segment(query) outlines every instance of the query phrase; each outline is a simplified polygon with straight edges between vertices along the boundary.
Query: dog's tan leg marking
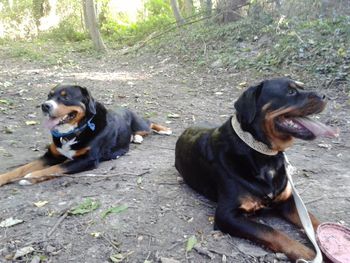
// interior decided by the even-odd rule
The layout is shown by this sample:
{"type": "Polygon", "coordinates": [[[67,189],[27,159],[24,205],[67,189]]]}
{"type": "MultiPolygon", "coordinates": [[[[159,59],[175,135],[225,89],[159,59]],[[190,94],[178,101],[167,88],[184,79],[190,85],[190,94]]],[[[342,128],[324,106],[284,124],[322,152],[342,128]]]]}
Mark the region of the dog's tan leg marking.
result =
{"type": "MultiPolygon", "coordinates": [[[[283,213],[283,215],[288,221],[301,228],[303,228],[303,226],[300,220],[299,214],[298,213],[296,207],[294,207],[287,213],[283,213]]],[[[314,229],[316,232],[318,225],[319,227],[320,222],[319,221],[313,214],[309,213],[309,216],[311,220],[314,229]]]]}
{"type": "Polygon", "coordinates": [[[144,137],[148,136],[150,133],[149,131],[136,131],[134,134],[134,135],[138,135],[144,137]]]}
{"type": "Polygon", "coordinates": [[[19,167],[11,171],[0,175],[0,186],[11,182],[23,177],[27,174],[32,172],[40,170],[46,167],[46,166],[43,160],[37,160],[24,165],[19,167]]]}
{"type": "Polygon", "coordinates": [[[157,124],[153,123],[151,123],[150,128],[156,132],[157,133],[163,135],[171,135],[172,133],[171,129],[167,127],[157,124]]]}
{"type": "Polygon", "coordinates": [[[314,258],[315,252],[309,248],[297,241],[289,237],[285,234],[277,230],[274,230],[270,232],[261,233],[259,234],[263,234],[262,239],[266,246],[275,252],[281,252],[287,255],[290,259],[295,260],[302,258],[310,260],[314,258]]]}
{"type": "Polygon", "coordinates": [[[51,179],[55,177],[54,175],[60,174],[64,174],[66,172],[65,171],[60,164],[56,165],[55,165],[42,170],[32,172],[25,175],[23,179],[19,181],[19,184],[22,185],[29,185],[33,184],[47,180],[51,179]]]}

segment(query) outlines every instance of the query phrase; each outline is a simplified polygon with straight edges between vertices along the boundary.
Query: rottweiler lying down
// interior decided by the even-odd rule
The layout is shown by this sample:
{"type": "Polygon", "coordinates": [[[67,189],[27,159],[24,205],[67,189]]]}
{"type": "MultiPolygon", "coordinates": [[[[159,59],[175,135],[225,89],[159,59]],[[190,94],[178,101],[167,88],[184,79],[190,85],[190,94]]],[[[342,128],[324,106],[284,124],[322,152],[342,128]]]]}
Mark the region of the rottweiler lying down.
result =
{"type": "Polygon", "coordinates": [[[152,130],[160,134],[171,134],[171,130],[163,126],[148,121],[138,116],[133,112],[127,109],[121,109],[115,112],[109,111],[100,103],[95,101],[86,88],[74,85],[58,85],[48,93],[48,100],[41,105],[43,113],[48,116],[46,126],[50,129],[52,136],[52,142],[47,151],[40,159],[20,167],[12,171],[0,175],[0,186],[10,182],[18,180],[21,185],[29,185],[53,178],[58,174],[70,174],[96,168],[101,161],[114,159],[119,157],[126,153],[129,149],[130,142],[141,143],[144,136],[150,134],[152,130]]]}
{"type": "MultiPolygon", "coordinates": [[[[176,155],[175,166],[188,185],[201,194],[218,203],[215,214],[215,228],[231,235],[245,238],[258,242],[275,252],[285,253],[292,261],[300,258],[311,259],[315,256],[314,251],[283,233],[271,227],[253,220],[247,216],[261,209],[271,208],[292,223],[302,227],[291,192],[291,187],[286,176],[283,151],[292,145],[294,138],[306,140],[311,140],[319,136],[336,136],[337,131],[307,116],[319,113],[326,107],[326,97],[316,93],[303,91],[302,83],[283,78],[262,81],[258,86],[249,87],[238,99],[234,105],[236,111],[231,118],[218,128],[193,127],[185,130],[176,143],[176,155]]],[[[309,214],[315,229],[320,223],[314,216],[309,214]]]]}

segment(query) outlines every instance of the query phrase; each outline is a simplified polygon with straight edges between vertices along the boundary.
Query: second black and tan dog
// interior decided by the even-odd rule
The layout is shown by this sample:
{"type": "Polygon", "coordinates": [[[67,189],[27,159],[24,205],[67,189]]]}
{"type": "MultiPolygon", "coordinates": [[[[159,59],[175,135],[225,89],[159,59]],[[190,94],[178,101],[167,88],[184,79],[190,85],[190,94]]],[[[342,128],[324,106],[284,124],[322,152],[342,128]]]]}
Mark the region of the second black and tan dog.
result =
{"type": "MultiPolygon", "coordinates": [[[[297,226],[301,226],[300,221],[291,192],[291,187],[286,176],[283,151],[292,145],[294,138],[310,140],[320,136],[336,136],[335,130],[306,116],[320,112],[325,108],[326,98],[313,92],[302,91],[302,83],[283,78],[278,78],[264,81],[247,89],[234,104],[236,112],[230,119],[221,126],[216,128],[195,127],[189,128],[181,135],[176,144],[176,167],[188,185],[208,198],[217,202],[215,217],[215,227],[220,230],[231,235],[246,238],[260,243],[275,252],[282,252],[293,260],[301,258],[310,259],[314,257],[314,251],[279,231],[246,216],[263,208],[272,208],[285,218],[297,226]]],[[[315,229],[320,223],[314,216],[309,214],[315,229]]]]}
{"type": "Polygon", "coordinates": [[[21,185],[28,185],[50,179],[54,178],[57,174],[71,174],[95,168],[102,161],[118,158],[126,153],[129,149],[130,142],[141,143],[144,136],[150,134],[152,130],[160,134],[171,135],[171,130],[163,126],[151,122],[140,117],[129,109],[121,109],[117,111],[110,111],[105,108],[103,104],[95,101],[88,90],[84,87],[76,85],[58,85],[50,91],[48,98],[42,105],[42,111],[48,118],[46,125],[51,132],[52,136],[52,142],[47,151],[42,157],[37,160],[0,175],[0,186],[18,180],[21,185]]]}

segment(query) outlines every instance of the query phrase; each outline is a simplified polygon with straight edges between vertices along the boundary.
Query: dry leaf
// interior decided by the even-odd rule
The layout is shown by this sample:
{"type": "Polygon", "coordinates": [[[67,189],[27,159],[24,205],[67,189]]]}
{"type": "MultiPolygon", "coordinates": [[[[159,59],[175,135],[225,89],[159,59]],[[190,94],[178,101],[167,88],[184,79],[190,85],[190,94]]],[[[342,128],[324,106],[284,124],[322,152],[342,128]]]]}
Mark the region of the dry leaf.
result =
{"type": "Polygon", "coordinates": [[[40,123],[36,121],[26,121],[25,123],[27,124],[25,125],[32,126],[40,123]]]}
{"type": "Polygon", "coordinates": [[[101,232],[91,232],[90,235],[96,238],[99,238],[101,236],[101,232]]]}
{"type": "Polygon", "coordinates": [[[0,227],[4,227],[2,228],[13,226],[21,223],[25,221],[18,219],[14,219],[13,217],[9,217],[11,218],[8,218],[4,220],[0,223],[0,227]]]}
{"type": "Polygon", "coordinates": [[[190,252],[193,248],[198,242],[196,237],[194,235],[192,236],[187,240],[186,251],[186,252],[190,252]]]}
{"type": "Polygon", "coordinates": [[[171,113],[166,116],[169,118],[180,118],[180,115],[175,113],[171,113]]]}
{"type": "Polygon", "coordinates": [[[37,207],[39,208],[44,206],[49,203],[47,202],[49,201],[44,200],[46,201],[40,201],[32,203],[37,207]]]}
{"type": "Polygon", "coordinates": [[[24,247],[20,249],[17,250],[13,258],[14,259],[16,259],[24,256],[28,254],[29,254],[34,251],[34,248],[30,246],[26,247],[24,247]]]}

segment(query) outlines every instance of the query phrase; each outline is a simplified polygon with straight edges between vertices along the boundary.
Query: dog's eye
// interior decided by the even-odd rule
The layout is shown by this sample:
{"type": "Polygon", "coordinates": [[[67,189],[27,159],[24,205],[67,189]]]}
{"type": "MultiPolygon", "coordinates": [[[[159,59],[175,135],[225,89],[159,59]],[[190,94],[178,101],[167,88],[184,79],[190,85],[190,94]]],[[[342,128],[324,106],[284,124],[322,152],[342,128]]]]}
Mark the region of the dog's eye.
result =
{"type": "Polygon", "coordinates": [[[288,95],[296,95],[297,94],[297,90],[295,88],[289,87],[288,91],[288,95]]]}
{"type": "Polygon", "coordinates": [[[68,95],[65,91],[64,93],[61,93],[60,96],[63,100],[67,100],[69,96],[68,95]]]}

